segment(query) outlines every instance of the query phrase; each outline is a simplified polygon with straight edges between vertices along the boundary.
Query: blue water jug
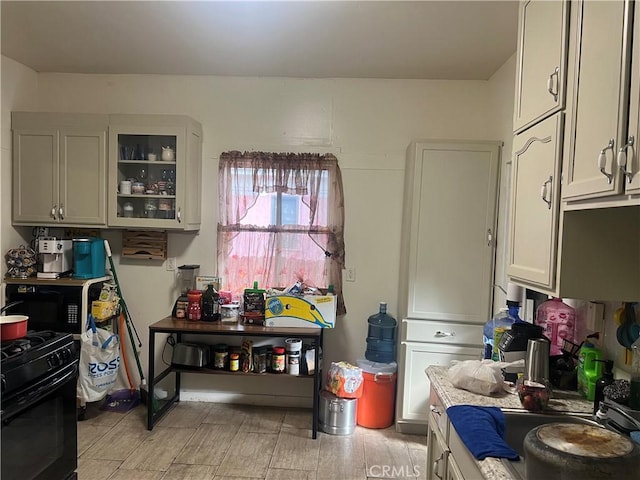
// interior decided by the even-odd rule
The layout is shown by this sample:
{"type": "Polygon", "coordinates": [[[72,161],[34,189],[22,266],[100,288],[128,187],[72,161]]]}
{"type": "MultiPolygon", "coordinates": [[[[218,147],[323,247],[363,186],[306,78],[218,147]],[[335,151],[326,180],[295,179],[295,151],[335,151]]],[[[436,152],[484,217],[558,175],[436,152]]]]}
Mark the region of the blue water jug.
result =
{"type": "Polygon", "coordinates": [[[380,302],[379,313],[369,316],[368,323],[367,348],[365,352],[365,358],[370,361],[382,363],[389,363],[395,361],[396,357],[396,327],[397,323],[395,319],[387,314],[387,306],[386,302],[380,302]]]}

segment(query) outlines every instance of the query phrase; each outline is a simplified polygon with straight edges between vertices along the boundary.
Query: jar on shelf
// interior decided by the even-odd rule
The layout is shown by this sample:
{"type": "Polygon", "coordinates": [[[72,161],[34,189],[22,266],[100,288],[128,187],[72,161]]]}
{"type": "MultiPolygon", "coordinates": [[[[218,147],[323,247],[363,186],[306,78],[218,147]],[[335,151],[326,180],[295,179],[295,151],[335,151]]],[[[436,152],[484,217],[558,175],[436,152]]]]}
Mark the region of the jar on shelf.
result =
{"type": "Polygon", "coordinates": [[[187,295],[188,304],[187,311],[187,319],[193,321],[200,321],[202,316],[201,307],[202,292],[195,290],[190,290],[187,295]]]}
{"type": "Polygon", "coordinates": [[[284,373],[285,369],[285,347],[275,346],[272,353],[272,369],[273,373],[284,373]]]}
{"type": "Polygon", "coordinates": [[[230,354],[230,371],[235,372],[239,371],[239,354],[234,352],[230,354]]]}
{"type": "Polygon", "coordinates": [[[130,202],[126,202],[123,206],[123,216],[126,218],[132,218],[134,215],[134,208],[132,203],[130,202]]]}
{"type": "Polygon", "coordinates": [[[146,200],[145,198],[144,209],[144,217],[147,218],[155,218],[156,216],[157,210],[158,208],[157,203],[157,199],[153,198],[147,198],[146,200]]]}
{"type": "Polygon", "coordinates": [[[227,368],[228,361],[229,357],[228,350],[228,346],[225,344],[218,344],[214,346],[214,369],[223,370],[227,368]]]}
{"type": "Polygon", "coordinates": [[[266,347],[255,347],[253,353],[253,371],[256,373],[265,373],[267,369],[266,368],[266,347]]]}

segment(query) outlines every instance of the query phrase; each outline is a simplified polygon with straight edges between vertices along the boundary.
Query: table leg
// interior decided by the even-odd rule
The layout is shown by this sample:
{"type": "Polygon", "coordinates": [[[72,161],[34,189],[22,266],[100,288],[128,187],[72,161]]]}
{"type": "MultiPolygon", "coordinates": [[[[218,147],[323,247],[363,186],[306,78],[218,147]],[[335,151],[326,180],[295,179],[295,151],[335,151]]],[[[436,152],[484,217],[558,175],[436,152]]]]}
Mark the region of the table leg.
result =
{"type": "Polygon", "coordinates": [[[319,419],[319,404],[320,382],[320,350],[322,347],[322,329],[320,335],[316,341],[316,347],[314,353],[315,360],[314,363],[314,380],[313,403],[312,438],[316,440],[317,436],[319,419]]]}
{"type": "Polygon", "coordinates": [[[154,388],[155,376],[154,372],[155,370],[154,366],[155,346],[155,332],[151,331],[149,333],[149,379],[147,403],[147,427],[149,431],[153,429],[153,410],[154,388]]]}

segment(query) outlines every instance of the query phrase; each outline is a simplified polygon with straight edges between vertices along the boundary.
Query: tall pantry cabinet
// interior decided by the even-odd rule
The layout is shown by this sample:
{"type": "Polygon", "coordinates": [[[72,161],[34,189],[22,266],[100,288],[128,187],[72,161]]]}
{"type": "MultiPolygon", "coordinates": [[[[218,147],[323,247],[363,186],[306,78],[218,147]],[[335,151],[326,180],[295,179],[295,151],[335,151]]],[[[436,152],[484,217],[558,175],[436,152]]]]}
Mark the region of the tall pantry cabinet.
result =
{"type": "Polygon", "coordinates": [[[403,221],[399,310],[400,320],[399,376],[396,420],[397,430],[404,432],[423,433],[427,430],[430,385],[424,369],[430,365],[449,365],[450,360],[479,359],[482,354],[482,326],[491,315],[492,290],[495,249],[496,207],[501,142],[477,142],[426,140],[412,142],[407,151],[403,221]]]}

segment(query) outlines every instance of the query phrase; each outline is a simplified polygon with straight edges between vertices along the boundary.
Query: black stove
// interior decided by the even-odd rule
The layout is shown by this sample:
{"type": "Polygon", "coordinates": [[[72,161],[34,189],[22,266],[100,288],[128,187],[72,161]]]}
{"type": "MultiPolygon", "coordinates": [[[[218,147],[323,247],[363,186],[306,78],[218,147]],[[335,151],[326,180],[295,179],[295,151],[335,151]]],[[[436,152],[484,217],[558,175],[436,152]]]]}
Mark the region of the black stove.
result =
{"type": "Polygon", "coordinates": [[[0,343],[0,355],[1,387],[3,402],[10,399],[13,393],[34,382],[40,378],[61,369],[75,361],[77,356],[72,334],[47,331],[29,332],[25,337],[10,341],[0,343]]]}
{"type": "Polygon", "coordinates": [[[12,341],[0,342],[0,376],[1,380],[0,413],[1,436],[0,441],[0,477],[15,480],[43,480],[75,478],[77,465],[76,387],[78,375],[78,357],[72,334],[46,330],[28,332],[25,337],[12,341]]]}

